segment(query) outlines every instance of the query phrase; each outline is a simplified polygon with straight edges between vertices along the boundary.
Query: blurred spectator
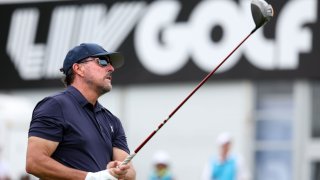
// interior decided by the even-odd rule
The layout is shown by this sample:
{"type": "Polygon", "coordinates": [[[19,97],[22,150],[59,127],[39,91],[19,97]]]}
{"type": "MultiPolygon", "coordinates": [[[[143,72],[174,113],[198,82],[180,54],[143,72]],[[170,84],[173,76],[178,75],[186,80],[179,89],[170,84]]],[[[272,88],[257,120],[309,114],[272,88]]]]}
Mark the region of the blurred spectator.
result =
{"type": "Polygon", "coordinates": [[[20,180],[30,180],[31,179],[29,174],[23,174],[20,176],[20,180]]]}
{"type": "Polygon", "coordinates": [[[232,144],[232,138],[230,134],[231,133],[225,132],[219,135],[217,139],[218,149],[219,147],[219,153],[212,158],[211,159],[205,167],[202,176],[202,180],[245,180],[249,179],[249,176],[247,171],[243,163],[242,159],[238,156],[233,155],[230,153],[232,144]]]}
{"type": "Polygon", "coordinates": [[[169,168],[170,163],[170,159],[168,154],[166,152],[162,151],[159,151],[155,153],[153,159],[153,168],[154,168],[149,178],[149,180],[172,180],[174,179],[170,171],[170,166],[169,168]]]}

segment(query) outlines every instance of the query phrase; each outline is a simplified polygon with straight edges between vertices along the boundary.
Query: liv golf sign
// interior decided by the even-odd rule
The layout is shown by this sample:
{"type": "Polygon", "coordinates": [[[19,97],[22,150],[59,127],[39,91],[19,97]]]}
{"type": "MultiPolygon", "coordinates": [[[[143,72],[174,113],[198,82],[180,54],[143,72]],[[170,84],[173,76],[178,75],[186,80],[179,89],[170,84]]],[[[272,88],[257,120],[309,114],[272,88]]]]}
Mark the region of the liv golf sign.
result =
{"type": "MultiPolygon", "coordinates": [[[[179,1],[175,0],[165,1],[104,1],[60,1],[12,4],[0,4],[2,26],[0,26],[1,47],[0,51],[1,61],[2,88],[7,89],[11,88],[54,87],[59,86],[62,75],[59,71],[65,55],[70,48],[83,42],[92,42],[100,44],[109,51],[118,51],[124,54],[126,61],[125,67],[121,69],[114,76],[114,83],[123,84],[186,81],[197,80],[205,74],[211,71],[235,46],[242,39],[250,32],[254,26],[250,9],[250,0],[243,0],[179,1]]],[[[242,46],[218,71],[215,79],[262,79],[283,78],[289,79],[300,78],[320,78],[320,72],[316,67],[320,67],[319,54],[320,43],[315,39],[320,39],[319,4],[318,0],[302,0],[286,1],[268,0],[275,8],[275,17],[267,25],[256,32],[253,37],[242,46]]]]}

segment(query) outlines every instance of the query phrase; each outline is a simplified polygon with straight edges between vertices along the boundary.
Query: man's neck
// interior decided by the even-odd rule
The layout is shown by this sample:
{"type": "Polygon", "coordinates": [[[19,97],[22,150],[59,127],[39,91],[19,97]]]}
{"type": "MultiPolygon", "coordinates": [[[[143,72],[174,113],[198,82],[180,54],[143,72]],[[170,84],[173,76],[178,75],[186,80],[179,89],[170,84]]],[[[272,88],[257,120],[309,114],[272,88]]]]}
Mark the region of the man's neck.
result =
{"type": "Polygon", "coordinates": [[[89,88],[85,86],[74,83],[74,84],[71,85],[76,88],[76,89],[80,91],[81,94],[85,97],[87,101],[93,105],[95,105],[99,96],[92,88],[89,88]]]}

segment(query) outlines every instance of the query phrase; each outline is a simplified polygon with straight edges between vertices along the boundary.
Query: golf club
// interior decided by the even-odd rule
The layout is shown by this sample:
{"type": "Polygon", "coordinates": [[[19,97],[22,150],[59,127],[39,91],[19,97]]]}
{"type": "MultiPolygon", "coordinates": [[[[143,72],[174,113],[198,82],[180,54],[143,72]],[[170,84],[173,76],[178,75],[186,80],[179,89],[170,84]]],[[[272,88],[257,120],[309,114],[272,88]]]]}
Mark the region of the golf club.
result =
{"type": "Polygon", "coordinates": [[[227,59],[245,42],[254,32],[269,21],[273,16],[273,7],[263,0],[252,0],[251,4],[251,8],[252,16],[256,26],[232,51],[221,61],[221,63],[212,70],[197,86],[168,116],[143,142],[135,149],[133,153],[126,157],[126,159],[122,162],[120,166],[123,165],[128,164],[133,158],[141,149],[169,120],[185,103],[206,81],[210,78],[227,59]]]}

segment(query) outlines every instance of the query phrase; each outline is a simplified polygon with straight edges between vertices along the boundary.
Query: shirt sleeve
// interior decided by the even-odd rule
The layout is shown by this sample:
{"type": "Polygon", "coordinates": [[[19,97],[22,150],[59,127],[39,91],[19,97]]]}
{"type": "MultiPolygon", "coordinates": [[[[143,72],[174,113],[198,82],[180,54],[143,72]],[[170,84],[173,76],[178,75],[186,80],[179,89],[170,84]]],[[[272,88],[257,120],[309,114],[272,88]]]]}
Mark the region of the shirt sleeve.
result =
{"type": "Polygon", "coordinates": [[[112,140],[113,147],[116,147],[121,149],[125,151],[129,154],[130,154],[130,151],[127,144],[127,139],[121,122],[118,118],[114,116],[115,129],[113,141],[112,140]]]}
{"type": "Polygon", "coordinates": [[[50,97],[48,97],[39,102],[36,106],[33,112],[28,135],[29,137],[34,136],[38,137],[57,142],[61,142],[62,140],[63,135],[63,131],[65,124],[62,113],[61,107],[58,102],[54,98],[50,97]]]}

